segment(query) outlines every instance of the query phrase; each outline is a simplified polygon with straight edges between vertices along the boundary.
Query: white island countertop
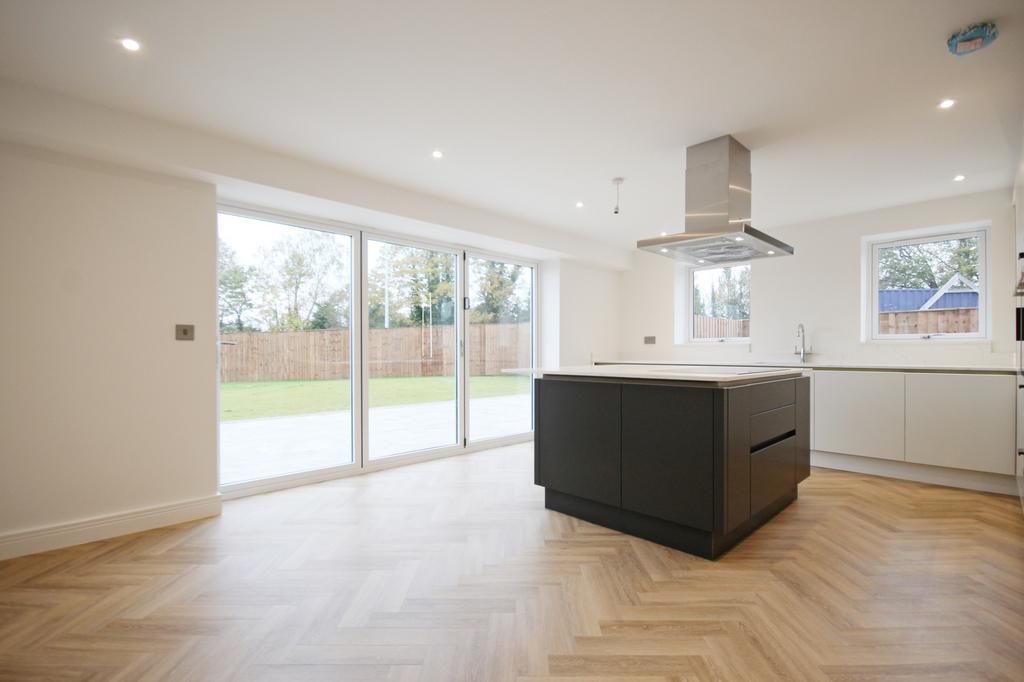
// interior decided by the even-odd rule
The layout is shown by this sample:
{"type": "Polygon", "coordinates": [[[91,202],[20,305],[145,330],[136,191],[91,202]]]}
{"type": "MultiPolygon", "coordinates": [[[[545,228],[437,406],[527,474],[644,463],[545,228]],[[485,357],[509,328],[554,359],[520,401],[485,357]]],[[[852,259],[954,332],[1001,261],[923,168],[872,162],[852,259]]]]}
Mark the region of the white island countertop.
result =
{"type": "Polygon", "coordinates": [[[697,367],[693,366],[606,364],[607,365],[561,367],[552,369],[529,368],[504,370],[505,373],[528,374],[538,377],[555,376],[574,376],[596,378],[625,379],[635,379],[708,383],[719,385],[733,385],[753,383],[768,380],[797,377],[801,375],[801,371],[797,369],[731,366],[727,367],[697,367]]]}

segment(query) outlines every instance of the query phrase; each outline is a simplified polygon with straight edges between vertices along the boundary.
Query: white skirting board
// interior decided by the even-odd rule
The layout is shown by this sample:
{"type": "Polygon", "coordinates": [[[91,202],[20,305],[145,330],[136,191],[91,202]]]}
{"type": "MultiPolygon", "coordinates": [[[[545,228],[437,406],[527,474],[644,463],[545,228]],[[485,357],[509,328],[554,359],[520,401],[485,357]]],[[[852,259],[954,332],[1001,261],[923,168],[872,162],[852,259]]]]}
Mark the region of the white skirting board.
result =
{"type": "Polygon", "coordinates": [[[923,483],[1017,496],[1018,492],[1015,477],[1007,475],[956,469],[867,457],[811,450],[810,457],[812,466],[914,481],[923,483]]]}
{"type": "Polygon", "coordinates": [[[0,535],[0,560],[56,549],[218,515],[221,513],[221,499],[219,493],[210,496],[142,509],[89,518],[84,520],[13,532],[0,535]]]}

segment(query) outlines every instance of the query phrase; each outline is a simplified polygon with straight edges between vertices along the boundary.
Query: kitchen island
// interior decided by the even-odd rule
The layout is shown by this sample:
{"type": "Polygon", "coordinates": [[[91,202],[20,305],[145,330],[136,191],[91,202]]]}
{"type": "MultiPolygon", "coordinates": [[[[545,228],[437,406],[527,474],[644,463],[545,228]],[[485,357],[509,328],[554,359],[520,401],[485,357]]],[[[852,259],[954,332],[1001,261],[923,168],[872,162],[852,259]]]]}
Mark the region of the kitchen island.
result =
{"type": "Polygon", "coordinates": [[[797,484],[809,475],[809,381],[799,370],[754,368],[607,365],[563,368],[536,373],[535,482],[545,488],[545,507],[604,526],[710,559],[718,557],[797,498],[797,484]]]}

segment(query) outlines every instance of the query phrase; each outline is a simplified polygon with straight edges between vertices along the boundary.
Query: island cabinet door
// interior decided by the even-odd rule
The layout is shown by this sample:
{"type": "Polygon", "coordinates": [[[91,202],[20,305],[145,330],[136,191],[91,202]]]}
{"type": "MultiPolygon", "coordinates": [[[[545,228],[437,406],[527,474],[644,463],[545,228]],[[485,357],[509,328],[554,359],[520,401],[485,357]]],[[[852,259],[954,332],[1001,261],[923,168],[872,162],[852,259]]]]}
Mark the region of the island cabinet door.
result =
{"type": "Polygon", "coordinates": [[[616,507],[620,506],[621,481],[620,436],[621,384],[615,383],[543,379],[536,382],[535,483],[550,489],[616,507]]]}
{"type": "Polygon", "coordinates": [[[622,508],[704,530],[712,530],[714,521],[713,461],[714,457],[714,420],[713,391],[709,389],[636,385],[626,384],[622,390],[622,508]]]}

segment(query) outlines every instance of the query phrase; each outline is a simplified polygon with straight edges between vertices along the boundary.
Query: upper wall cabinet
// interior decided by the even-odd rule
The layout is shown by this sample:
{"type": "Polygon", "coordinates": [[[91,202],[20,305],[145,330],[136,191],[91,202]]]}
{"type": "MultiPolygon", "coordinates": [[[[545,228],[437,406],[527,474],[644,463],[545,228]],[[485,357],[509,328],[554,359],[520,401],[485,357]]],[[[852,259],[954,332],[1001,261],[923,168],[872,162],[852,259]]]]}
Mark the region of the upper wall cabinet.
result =
{"type": "Polygon", "coordinates": [[[814,449],[824,451],[896,460],[904,460],[904,375],[898,372],[833,371],[815,371],[814,386],[814,449]]]}
{"type": "Polygon", "coordinates": [[[1012,475],[1014,471],[1015,394],[1015,377],[997,375],[932,374],[906,374],[906,460],[912,462],[947,467],[1012,475]]]}

